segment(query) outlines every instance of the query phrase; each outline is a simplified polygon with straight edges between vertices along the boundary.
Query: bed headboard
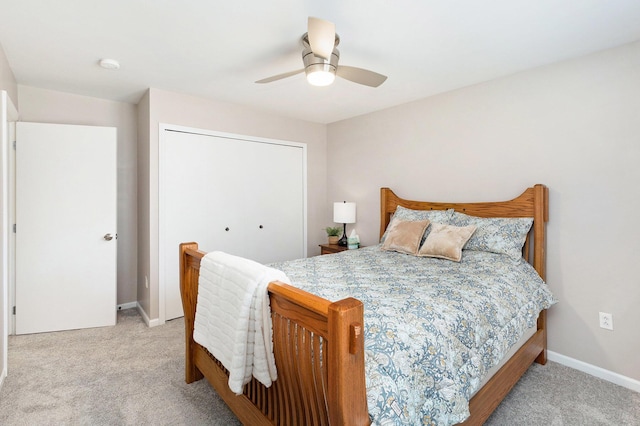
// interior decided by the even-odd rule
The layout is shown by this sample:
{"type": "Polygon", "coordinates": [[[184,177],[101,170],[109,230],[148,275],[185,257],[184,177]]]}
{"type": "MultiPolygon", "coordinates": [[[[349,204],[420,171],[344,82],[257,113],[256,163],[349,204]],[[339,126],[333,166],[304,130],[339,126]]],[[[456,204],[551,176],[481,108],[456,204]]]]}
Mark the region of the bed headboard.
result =
{"type": "Polygon", "coordinates": [[[548,204],[548,188],[541,184],[537,184],[532,187],[528,188],[519,196],[509,201],[460,203],[434,202],[409,200],[398,197],[390,188],[381,188],[381,213],[380,238],[383,235],[397,206],[402,206],[406,208],[417,210],[439,210],[452,209],[470,215],[481,217],[534,217],[533,225],[527,237],[523,250],[524,258],[532,264],[542,278],[545,279],[546,269],[546,224],[549,215],[548,204]]]}

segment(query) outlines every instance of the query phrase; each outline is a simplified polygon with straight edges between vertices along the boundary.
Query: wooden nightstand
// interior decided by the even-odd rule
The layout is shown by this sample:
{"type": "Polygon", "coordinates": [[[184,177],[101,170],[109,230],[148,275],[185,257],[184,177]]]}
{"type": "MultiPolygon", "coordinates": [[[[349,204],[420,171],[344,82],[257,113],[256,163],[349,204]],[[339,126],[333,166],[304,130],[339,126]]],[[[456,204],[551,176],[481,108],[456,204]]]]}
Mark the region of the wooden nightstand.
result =
{"type": "MultiPolygon", "coordinates": [[[[348,246],[342,246],[335,244],[320,244],[321,250],[321,255],[336,253],[348,250],[348,246]]],[[[360,248],[362,247],[361,245],[360,248]]]]}
{"type": "Polygon", "coordinates": [[[321,255],[336,253],[343,251],[348,250],[348,246],[342,246],[335,244],[320,244],[321,250],[321,255]]]}

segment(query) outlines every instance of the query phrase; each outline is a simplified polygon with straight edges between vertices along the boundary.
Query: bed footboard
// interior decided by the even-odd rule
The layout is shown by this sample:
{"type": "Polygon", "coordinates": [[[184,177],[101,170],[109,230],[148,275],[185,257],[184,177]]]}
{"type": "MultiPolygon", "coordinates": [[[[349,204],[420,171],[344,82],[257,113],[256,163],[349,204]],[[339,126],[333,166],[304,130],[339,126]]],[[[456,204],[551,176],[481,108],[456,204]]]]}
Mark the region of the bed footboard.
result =
{"type": "Polygon", "coordinates": [[[303,424],[326,425],[366,425],[370,423],[367,407],[364,368],[363,306],[357,299],[349,298],[334,303],[291,286],[277,282],[270,283],[269,288],[273,325],[274,354],[279,378],[268,389],[255,379],[245,386],[243,395],[235,395],[228,387],[227,371],[209,352],[193,340],[193,331],[197,298],[200,261],[205,253],[198,250],[198,243],[182,243],[180,247],[180,286],[185,317],[185,378],[188,384],[205,376],[243,424],[266,424],[289,425],[303,424]]]}

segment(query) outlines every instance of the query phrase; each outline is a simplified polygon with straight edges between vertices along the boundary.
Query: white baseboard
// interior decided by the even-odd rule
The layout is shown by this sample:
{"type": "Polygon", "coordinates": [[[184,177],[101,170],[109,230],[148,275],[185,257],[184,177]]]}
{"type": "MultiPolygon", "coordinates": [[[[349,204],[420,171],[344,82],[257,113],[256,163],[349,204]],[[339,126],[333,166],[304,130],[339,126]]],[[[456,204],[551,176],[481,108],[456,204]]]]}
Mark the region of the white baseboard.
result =
{"type": "Polygon", "coordinates": [[[640,381],[584,362],[569,357],[552,351],[548,350],[547,355],[548,360],[553,361],[558,363],[575,369],[610,382],[624,387],[637,392],[640,392],[640,381]]]}
{"type": "Polygon", "coordinates": [[[123,304],[117,305],[117,310],[121,310],[135,308],[138,306],[137,302],[129,302],[123,304]]]}
{"type": "Polygon", "coordinates": [[[136,306],[138,311],[142,317],[146,325],[151,328],[162,324],[159,319],[150,320],[147,314],[144,310],[139,303],[136,302],[136,306]]]}

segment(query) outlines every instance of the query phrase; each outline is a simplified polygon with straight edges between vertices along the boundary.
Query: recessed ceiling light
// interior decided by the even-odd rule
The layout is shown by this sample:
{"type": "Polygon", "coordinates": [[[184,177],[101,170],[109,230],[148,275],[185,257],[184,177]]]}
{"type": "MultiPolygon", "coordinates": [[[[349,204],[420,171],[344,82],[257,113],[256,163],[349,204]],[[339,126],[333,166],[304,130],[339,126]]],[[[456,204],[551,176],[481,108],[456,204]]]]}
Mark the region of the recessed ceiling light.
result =
{"type": "Polygon", "coordinates": [[[109,69],[119,69],[120,65],[118,61],[113,59],[100,59],[99,64],[102,68],[109,69]]]}

